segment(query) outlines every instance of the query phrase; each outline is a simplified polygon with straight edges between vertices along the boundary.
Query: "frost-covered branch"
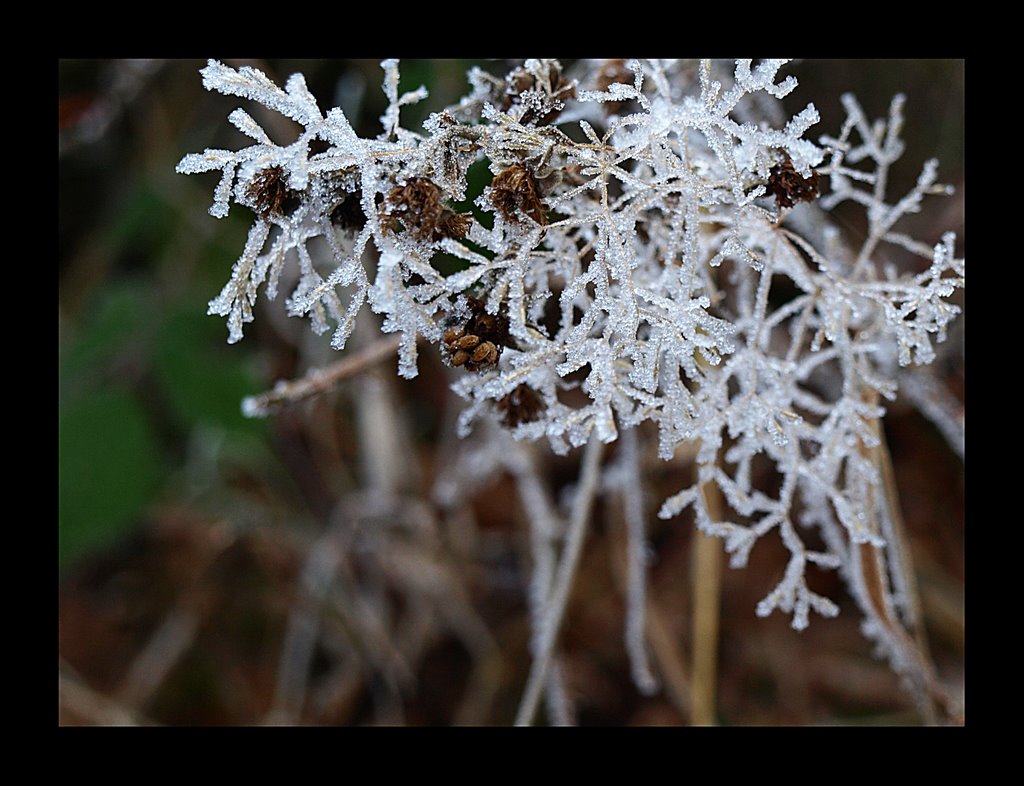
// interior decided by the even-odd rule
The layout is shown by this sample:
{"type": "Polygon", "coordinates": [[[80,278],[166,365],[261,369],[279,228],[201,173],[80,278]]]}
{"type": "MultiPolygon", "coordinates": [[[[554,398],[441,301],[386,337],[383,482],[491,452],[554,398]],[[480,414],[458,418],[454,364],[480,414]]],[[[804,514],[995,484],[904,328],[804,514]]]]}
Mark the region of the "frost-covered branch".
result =
{"type": "MultiPolygon", "coordinates": [[[[613,442],[651,422],[663,460],[698,445],[691,481],[660,506],[665,520],[690,511],[700,531],[722,539],[733,566],[742,567],[761,538],[778,538],[790,554],[784,576],[757,606],[758,615],[781,611],[802,629],[812,612],[833,617],[839,607],[807,586],[807,565],[851,574],[861,548],[890,549],[871,504],[886,492],[876,466],[866,455],[877,443],[875,427],[900,388],[962,446],[962,411],[936,391],[925,370],[961,309],[953,298],[966,280],[953,233],[923,240],[909,236],[900,221],[949,188],[938,185],[938,163],[927,161],[910,192],[893,198],[889,174],[902,158],[903,97],[896,96],[885,119],[872,123],[852,95],[841,98],[848,117],[838,135],[807,138],[820,116],[812,103],[788,117],[780,100],[799,87],[782,60],[740,61],[730,66],[682,61],[581,61],[567,70],[558,61],[534,59],[498,77],[473,68],[466,97],[429,117],[421,130],[404,129],[400,109],[427,96],[423,88],[399,95],[399,63],[382,62],[387,107],[378,137],[360,138],[340,108],[322,112],[299,74],[280,88],[254,68],[232,69],[212,60],[202,72],[204,87],[270,108],[303,127],[294,143],[278,146],[243,108],[228,119],[255,143],[238,151],[213,149],[183,157],[178,172],[221,172],[210,213],[223,218],[234,203],[255,214],[247,242],[211,312],[227,318],[230,343],[239,340],[261,293],[273,300],[282,281],[295,281],[286,306],[342,350],[365,303],[382,318],[382,331],[397,335],[400,376],[416,376],[419,351],[434,352],[452,370],[452,389],[465,402],[456,428],[460,436],[498,426],[517,440],[546,441],[555,452],[613,442]],[[869,231],[858,249],[848,248],[827,212],[843,201],[863,208],[869,231]],[[477,161],[489,166],[489,183],[474,194],[466,174],[477,161]],[[900,270],[884,254],[892,248],[926,263],[900,270]],[[709,510],[702,488],[720,494],[724,505],[709,510]],[[825,549],[808,547],[810,529],[825,549]],[[453,207],[472,199],[475,214],[453,207]]],[[[548,594],[550,566],[539,545],[534,551],[539,577],[532,586],[541,667],[530,691],[540,692],[550,651],[557,595],[548,594]]],[[[640,683],[647,683],[639,642],[641,595],[631,574],[629,644],[640,683]]],[[[534,538],[546,538],[551,516],[541,513],[529,470],[513,470],[525,503],[534,507],[534,538]]],[[[632,549],[638,549],[642,527],[639,497],[627,495],[632,549]]],[[[519,718],[533,715],[532,697],[519,718]]]]}

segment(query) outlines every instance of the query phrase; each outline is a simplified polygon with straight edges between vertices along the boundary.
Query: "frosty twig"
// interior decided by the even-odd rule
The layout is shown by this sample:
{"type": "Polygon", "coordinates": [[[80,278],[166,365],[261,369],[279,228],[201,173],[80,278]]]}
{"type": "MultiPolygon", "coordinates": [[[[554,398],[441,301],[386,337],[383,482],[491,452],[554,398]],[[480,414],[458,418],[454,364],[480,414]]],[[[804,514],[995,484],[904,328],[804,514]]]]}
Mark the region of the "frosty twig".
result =
{"type": "Polygon", "coordinates": [[[273,390],[243,400],[242,408],[245,415],[249,417],[266,417],[284,407],[326,392],[344,380],[359,374],[369,367],[385,359],[397,351],[401,337],[389,337],[381,339],[359,351],[323,369],[315,369],[299,380],[278,383],[273,390]]]}

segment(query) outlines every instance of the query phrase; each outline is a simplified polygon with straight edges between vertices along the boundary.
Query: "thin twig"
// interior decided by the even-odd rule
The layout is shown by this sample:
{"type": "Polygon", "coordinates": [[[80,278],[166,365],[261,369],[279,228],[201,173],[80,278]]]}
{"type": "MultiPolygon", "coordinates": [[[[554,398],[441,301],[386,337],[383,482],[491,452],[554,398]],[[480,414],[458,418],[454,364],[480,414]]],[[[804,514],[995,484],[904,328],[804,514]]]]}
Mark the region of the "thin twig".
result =
{"type": "Polygon", "coordinates": [[[550,668],[552,656],[581,553],[598,482],[603,445],[596,435],[592,435],[584,453],[579,484],[573,506],[573,512],[556,578],[540,633],[540,646],[531,668],[526,687],[515,721],[516,726],[531,725],[550,668]]]}
{"type": "Polygon", "coordinates": [[[320,635],[320,618],[325,597],[336,577],[340,558],[333,533],[329,532],[310,546],[302,571],[300,594],[289,614],[285,636],[278,665],[274,699],[266,720],[267,725],[291,725],[299,721],[306,698],[307,685],[315,647],[320,635]]]}
{"type": "MultiPolygon", "coordinates": [[[[869,449],[862,442],[859,451],[875,464],[882,479],[883,504],[892,529],[889,546],[886,550],[867,544],[859,544],[860,575],[868,595],[867,603],[891,638],[891,646],[900,652],[904,674],[914,685],[924,721],[931,726],[936,722],[936,707],[942,712],[948,722],[959,723],[962,715],[937,676],[929,654],[921,617],[919,595],[911,560],[911,555],[899,509],[899,502],[891,460],[879,419],[875,418],[870,425],[878,444],[869,449]],[[899,620],[887,580],[889,575],[899,579],[908,604],[913,630],[909,631],[899,620]],[[888,563],[890,554],[894,564],[888,563]]],[[[865,391],[863,397],[869,404],[876,404],[878,396],[877,391],[865,391]]],[[[868,509],[873,515],[876,509],[872,506],[868,509]]]]}
{"type": "Polygon", "coordinates": [[[552,726],[561,727],[569,727],[577,725],[574,707],[567,693],[563,672],[564,666],[561,658],[554,654],[548,672],[545,692],[547,713],[552,726]]]}
{"type": "Polygon", "coordinates": [[[647,587],[645,517],[642,480],[639,465],[639,448],[635,429],[625,429],[621,435],[623,475],[621,489],[627,537],[626,551],[627,556],[625,643],[630,662],[633,680],[643,695],[652,695],[660,686],[652,671],[647,653],[645,612],[647,605],[647,587]]]}
{"type": "MultiPolygon", "coordinates": [[[[722,562],[722,547],[720,539],[697,531],[695,545],[693,631],[693,670],[691,684],[691,723],[695,726],[712,726],[717,724],[716,707],[717,670],[722,562]]],[[[701,489],[705,504],[713,520],[722,520],[723,516],[721,493],[716,483],[710,482],[703,485],[701,489]]]]}
{"type": "Polygon", "coordinates": [[[201,613],[192,608],[176,608],[169,613],[134,660],[117,693],[117,699],[124,706],[141,707],[152,697],[195,642],[201,619],[201,613]]]}
{"type": "MultiPolygon", "coordinates": [[[[555,573],[556,555],[554,543],[557,533],[564,529],[559,520],[549,496],[537,475],[535,454],[527,448],[514,442],[506,459],[515,478],[522,505],[528,516],[531,536],[532,568],[529,591],[530,623],[534,634],[531,641],[531,655],[538,657],[542,647],[541,634],[543,630],[546,611],[549,607],[555,573]]],[[[555,725],[572,725],[573,713],[563,681],[562,670],[556,657],[549,668],[545,690],[548,716],[555,725]]]]}
{"type": "Polygon", "coordinates": [[[84,721],[100,726],[128,726],[151,725],[151,723],[140,717],[136,711],[92,689],[62,658],[59,668],[59,697],[62,725],[84,721]],[[73,717],[66,720],[65,713],[73,717]]]}
{"type": "Polygon", "coordinates": [[[655,601],[652,591],[647,597],[646,620],[646,635],[660,675],[663,681],[666,694],[682,718],[692,717],[691,688],[683,650],[671,624],[655,601]]]}
{"type": "Polygon", "coordinates": [[[325,368],[311,370],[303,378],[292,381],[280,381],[272,390],[256,396],[246,397],[242,403],[243,414],[248,417],[266,417],[286,406],[326,392],[345,379],[357,375],[369,367],[391,356],[397,351],[402,339],[401,334],[379,340],[359,351],[325,368]]]}

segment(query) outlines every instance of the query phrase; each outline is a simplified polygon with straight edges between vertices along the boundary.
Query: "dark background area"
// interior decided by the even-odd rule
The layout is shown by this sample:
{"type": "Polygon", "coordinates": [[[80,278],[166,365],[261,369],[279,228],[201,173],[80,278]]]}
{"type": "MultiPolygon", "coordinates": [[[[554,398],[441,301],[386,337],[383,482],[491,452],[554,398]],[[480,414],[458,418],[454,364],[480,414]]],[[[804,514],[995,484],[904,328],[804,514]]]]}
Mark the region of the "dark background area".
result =
{"type": "MultiPolygon", "coordinates": [[[[528,532],[513,484],[501,478],[464,503],[473,521],[468,541],[454,536],[448,519],[417,534],[352,533],[339,570],[352,597],[306,615],[323,619],[302,701],[295,707],[282,653],[290,620],[308,599],[301,588],[340,501],[360,492],[362,475],[352,397],[368,393],[356,384],[267,420],[243,419],[240,400],[305,372],[311,358],[332,362],[328,341],[282,319],[283,302],[262,303],[242,342],[229,347],[224,319],[205,315],[243,247],[252,216],[236,205],[223,221],[207,215],[218,174],[182,176],[174,168],[185,153],[246,144],[225,118],[242,104],[276,137],[271,114],[256,114],[249,103],[202,90],[198,61],[61,60],[59,64],[59,652],[61,724],[510,724],[529,666],[523,558],[528,532]],[[419,609],[413,580],[387,556],[390,548],[422,558],[447,577],[426,611],[419,609]],[[371,631],[358,609],[381,602],[392,614],[378,633],[399,650],[392,663],[388,644],[360,645],[371,631]]],[[[785,568],[785,551],[758,546],[746,570],[724,572],[718,706],[723,725],[912,724],[920,722],[911,701],[859,632],[859,613],[835,575],[823,575],[817,589],[841,602],[842,614],[796,634],[780,615],[758,620],[753,609],[785,568]]],[[[869,117],[885,117],[892,94],[906,93],[905,154],[891,178],[891,195],[909,189],[927,158],[940,158],[939,181],[956,186],[954,197],[929,200],[907,230],[931,244],[951,229],[964,240],[964,61],[943,60],[807,61],[788,67],[802,83],[786,102],[791,113],[813,100],[823,120],[809,135],[837,134],[844,119],[839,94],[855,93],[869,117]]],[[[920,582],[933,656],[941,678],[957,694],[963,687],[964,467],[929,422],[897,402],[885,424],[920,582]]],[[[608,500],[598,506],[563,638],[567,672],[583,725],[684,725],[684,703],[669,688],[644,699],[633,686],[622,642],[621,512],[608,500]]],[[[434,354],[421,349],[419,378],[401,382],[389,360],[370,378],[387,392],[411,439],[408,494],[426,499],[452,429],[446,415],[448,372],[434,354]]],[[[227,62],[257,66],[278,83],[301,71],[323,110],[340,104],[361,136],[376,135],[385,103],[377,61],[259,60],[227,62]]],[[[650,590],[668,661],[689,651],[688,614],[692,526],[653,518],[648,531],[655,557],[650,590]]],[[[402,91],[426,83],[432,98],[402,113],[406,128],[466,93],[468,60],[402,61],[402,91]]],[[[678,488],[679,462],[650,462],[651,508],[678,488]]],[[[941,368],[946,384],[963,400],[963,350],[954,350],[941,368]]],[[[579,452],[545,464],[555,487],[574,481],[579,452]]],[[[505,71],[504,62],[482,62],[494,74],[505,71]]],[[[856,235],[857,216],[839,218],[856,235]]],[[[962,342],[963,316],[950,342],[962,342]]]]}

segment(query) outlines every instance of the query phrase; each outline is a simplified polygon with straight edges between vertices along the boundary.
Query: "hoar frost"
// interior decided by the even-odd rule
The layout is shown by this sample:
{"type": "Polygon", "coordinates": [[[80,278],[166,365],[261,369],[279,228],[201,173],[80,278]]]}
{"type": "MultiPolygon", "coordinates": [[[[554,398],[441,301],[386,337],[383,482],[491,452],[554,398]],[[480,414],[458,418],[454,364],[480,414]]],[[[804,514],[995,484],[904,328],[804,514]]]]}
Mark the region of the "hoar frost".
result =
{"type": "MultiPolygon", "coordinates": [[[[959,308],[950,300],[965,278],[952,233],[929,245],[900,232],[900,217],[918,211],[925,196],[950,190],[936,184],[937,163],[928,161],[911,192],[891,198],[884,192],[890,166],[901,156],[902,96],[893,100],[888,118],[870,123],[853,96],[842,97],[848,119],[836,137],[807,138],[819,115],[811,104],[787,120],[780,100],[798,87],[794,76],[779,77],[784,60],[738,61],[728,72],[706,61],[580,61],[568,70],[555,60],[528,60],[503,78],[472,70],[469,94],[413,131],[401,127],[401,108],[426,98],[426,90],[398,93],[398,63],[383,62],[387,106],[379,136],[360,139],[340,108],[322,113],[300,74],[280,88],[254,68],[233,69],[212,60],[202,71],[204,87],[259,103],[299,123],[304,129],[292,145],[277,146],[243,108],[230,113],[229,121],[255,143],[239,151],[209,150],[182,158],[179,173],[222,172],[209,213],[223,218],[233,201],[252,210],[256,218],[229,281],[208,310],[227,318],[230,343],[240,339],[262,288],[270,300],[288,280],[287,308],[343,349],[364,303],[382,317],[382,331],[401,334],[398,373],[411,378],[426,344],[454,369],[453,390],[467,402],[457,425],[461,435],[498,422],[518,440],[546,440],[558,454],[596,438],[610,444],[649,420],[658,431],[658,455],[667,460],[684,444],[696,447],[694,482],[660,504],[662,519],[692,509],[699,530],[722,539],[734,566],[742,566],[759,538],[777,536],[791,555],[784,576],[756,607],[760,616],[779,609],[803,629],[811,612],[833,617],[838,606],[807,586],[806,566],[841,570],[868,617],[865,627],[895,663],[901,647],[857,583],[864,546],[886,550],[889,513],[873,452],[879,444],[876,426],[907,368],[929,364],[959,308]],[[869,229],[860,247],[845,246],[826,212],[844,200],[864,207],[869,229]],[[468,192],[467,169],[486,161],[492,182],[479,195],[468,192]],[[924,260],[913,270],[898,273],[884,263],[894,247],[924,260]],[[755,485],[754,463],[767,463],[778,480],[770,492],[755,485]],[[817,529],[824,552],[805,545],[807,531],[817,529]],[[476,214],[459,213],[451,205],[473,198],[476,214]]],[[[898,579],[886,576],[886,588],[898,595],[898,579]]]]}

